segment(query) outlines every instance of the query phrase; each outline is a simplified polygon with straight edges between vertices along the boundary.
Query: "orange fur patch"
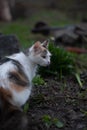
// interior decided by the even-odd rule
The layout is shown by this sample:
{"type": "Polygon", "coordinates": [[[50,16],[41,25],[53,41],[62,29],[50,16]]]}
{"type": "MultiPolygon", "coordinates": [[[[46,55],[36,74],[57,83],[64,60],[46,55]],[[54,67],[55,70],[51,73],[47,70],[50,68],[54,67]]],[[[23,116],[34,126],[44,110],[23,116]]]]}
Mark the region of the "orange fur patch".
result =
{"type": "Polygon", "coordinates": [[[40,41],[36,42],[34,46],[35,54],[35,55],[40,53],[48,49],[46,49],[46,48],[42,46],[40,42],[38,42],[40,41]]]}
{"type": "Polygon", "coordinates": [[[11,71],[13,72],[10,72],[12,76],[12,78],[10,80],[10,87],[17,92],[20,92],[27,88],[27,85],[29,85],[29,82],[27,78],[26,80],[25,74],[24,76],[21,72],[15,71],[11,71]],[[17,78],[17,79],[16,80],[16,78],[17,78]]]}
{"type": "Polygon", "coordinates": [[[21,92],[28,87],[24,87],[13,83],[10,83],[11,88],[17,92],[21,92]]]}
{"type": "Polygon", "coordinates": [[[1,87],[0,88],[0,95],[3,99],[8,100],[11,98],[12,98],[11,92],[8,90],[1,87]]]}
{"type": "Polygon", "coordinates": [[[14,72],[10,72],[10,73],[12,77],[10,77],[10,82],[13,89],[13,85],[16,89],[17,87],[19,91],[25,89],[23,88],[29,85],[29,81],[28,80],[25,76],[24,74],[23,76],[23,73],[16,71],[12,71],[14,72]]]}
{"type": "Polygon", "coordinates": [[[11,104],[10,105],[9,99],[13,98],[12,97],[12,95],[10,91],[5,89],[1,87],[0,88],[0,97],[2,101],[3,106],[2,104],[3,107],[1,109],[8,111],[12,111],[20,109],[18,107],[14,106],[11,104]]]}

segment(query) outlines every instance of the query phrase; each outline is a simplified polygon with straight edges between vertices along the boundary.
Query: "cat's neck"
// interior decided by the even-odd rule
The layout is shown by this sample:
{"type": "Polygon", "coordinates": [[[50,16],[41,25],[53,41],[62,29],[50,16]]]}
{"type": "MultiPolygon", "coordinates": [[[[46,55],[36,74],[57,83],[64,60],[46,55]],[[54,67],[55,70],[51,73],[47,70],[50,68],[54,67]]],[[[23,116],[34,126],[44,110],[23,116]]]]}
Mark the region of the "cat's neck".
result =
{"type": "Polygon", "coordinates": [[[30,70],[31,74],[31,75],[32,80],[35,75],[37,70],[37,64],[34,63],[30,57],[26,57],[28,58],[28,65],[30,66],[28,66],[30,70]]]}
{"type": "Polygon", "coordinates": [[[23,53],[21,53],[20,63],[24,66],[25,71],[28,76],[30,81],[32,81],[32,80],[34,77],[36,73],[37,68],[37,64],[34,63],[29,55],[28,56],[23,53]]]}

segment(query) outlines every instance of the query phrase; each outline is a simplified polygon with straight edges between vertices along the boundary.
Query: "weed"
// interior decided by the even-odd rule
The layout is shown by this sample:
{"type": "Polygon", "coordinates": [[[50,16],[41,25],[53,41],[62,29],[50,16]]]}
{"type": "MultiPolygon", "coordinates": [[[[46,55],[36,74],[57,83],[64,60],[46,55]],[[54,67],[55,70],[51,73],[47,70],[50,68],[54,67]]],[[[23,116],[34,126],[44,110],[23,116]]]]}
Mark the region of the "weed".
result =
{"type": "Polygon", "coordinates": [[[64,127],[63,121],[62,123],[59,119],[55,118],[53,118],[49,115],[44,115],[42,118],[42,120],[45,124],[47,128],[51,127],[51,125],[55,125],[57,128],[61,128],[64,127]]]}
{"type": "Polygon", "coordinates": [[[52,121],[50,115],[44,115],[42,118],[42,120],[45,124],[48,129],[52,124],[52,121]]]}
{"type": "Polygon", "coordinates": [[[27,113],[29,109],[29,103],[27,103],[25,104],[23,109],[24,113],[27,113]]]}
{"type": "Polygon", "coordinates": [[[81,110],[83,109],[79,110],[86,116],[87,116],[87,111],[85,110],[81,110]]]}
{"type": "Polygon", "coordinates": [[[40,74],[44,76],[47,75],[55,75],[60,77],[61,80],[62,75],[65,75],[72,74],[75,68],[74,67],[74,60],[72,54],[66,51],[62,48],[55,47],[53,44],[50,44],[49,47],[49,49],[52,54],[51,61],[51,65],[50,66],[46,68],[40,67],[39,71],[40,69],[40,74]]]}
{"type": "Polygon", "coordinates": [[[62,123],[59,119],[55,118],[53,120],[53,124],[58,128],[62,128],[64,126],[63,121],[62,123]]]}
{"type": "Polygon", "coordinates": [[[76,63],[76,59],[75,61],[76,56],[73,54],[68,52],[62,48],[57,47],[53,44],[50,44],[49,49],[52,54],[51,60],[51,64],[50,66],[46,68],[41,67],[39,68],[39,72],[43,77],[44,75],[44,77],[48,75],[49,76],[53,75],[56,76],[62,81],[62,79],[65,77],[63,76],[67,76],[70,75],[75,77],[81,89],[83,85],[81,81],[78,69],[79,68],[76,63]]]}
{"type": "Polygon", "coordinates": [[[40,75],[36,75],[38,76],[35,76],[32,82],[35,83],[33,84],[37,86],[44,85],[46,84],[44,80],[43,81],[43,77],[42,79],[40,75]]]}
{"type": "Polygon", "coordinates": [[[83,86],[82,82],[81,81],[79,73],[76,73],[74,74],[79,84],[80,88],[84,87],[83,86]]]}

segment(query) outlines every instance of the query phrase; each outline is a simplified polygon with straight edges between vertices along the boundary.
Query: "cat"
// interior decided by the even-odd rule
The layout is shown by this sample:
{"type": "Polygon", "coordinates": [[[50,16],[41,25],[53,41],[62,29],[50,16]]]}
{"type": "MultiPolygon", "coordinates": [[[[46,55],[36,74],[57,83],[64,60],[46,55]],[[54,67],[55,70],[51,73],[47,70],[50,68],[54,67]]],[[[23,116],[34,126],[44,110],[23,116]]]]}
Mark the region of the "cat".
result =
{"type": "Polygon", "coordinates": [[[4,60],[3,58],[0,63],[0,104],[1,106],[2,99],[8,104],[12,105],[10,106],[19,109],[26,103],[30,96],[32,88],[32,80],[36,74],[37,68],[38,65],[43,66],[48,66],[50,64],[50,60],[51,54],[48,49],[48,47],[49,41],[47,40],[42,43],[38,41],[34,43],[31,47],[27,49],[23,52],[21,52],[14,54],[10,56],[6,56],[4,60]]]}

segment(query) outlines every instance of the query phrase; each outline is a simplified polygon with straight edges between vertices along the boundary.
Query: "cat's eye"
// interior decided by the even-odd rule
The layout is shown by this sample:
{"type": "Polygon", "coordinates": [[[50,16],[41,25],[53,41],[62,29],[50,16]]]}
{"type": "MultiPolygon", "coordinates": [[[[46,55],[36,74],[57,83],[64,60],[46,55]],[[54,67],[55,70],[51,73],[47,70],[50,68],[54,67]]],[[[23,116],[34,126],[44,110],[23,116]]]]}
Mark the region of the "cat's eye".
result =
{"type": "Polygon", "coordinates": [[[44,55],[41,57],[45,59],[47,57],[44,55]]]}

